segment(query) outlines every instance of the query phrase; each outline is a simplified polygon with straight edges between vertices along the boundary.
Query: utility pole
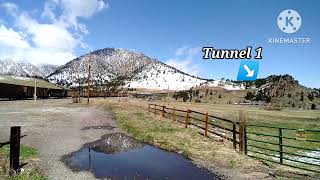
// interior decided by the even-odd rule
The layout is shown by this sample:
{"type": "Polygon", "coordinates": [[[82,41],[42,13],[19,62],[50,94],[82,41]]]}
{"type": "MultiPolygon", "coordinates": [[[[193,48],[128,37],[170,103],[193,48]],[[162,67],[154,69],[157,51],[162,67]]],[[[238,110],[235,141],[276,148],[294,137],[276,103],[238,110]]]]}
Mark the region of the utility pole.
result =
{"type": "Polygon", "coordinates": [[[78,79],[78,92],[77,99],[78,97],[77,102],[78,103],[80,103],[80,87],[81,89],[80,84],[80,77],[78,77],[77,81],[78,79]]]}
{"type": "Polygon", "coordinates": [[[88,82],[87,86],[88,84],[87,89],[88,93],[87,91],[88,94],[87,95],[87,104],[89,104],[90,92],[90,85],[91,71],[91,50],[89,55],[88,70],[88,80],[87,84],[88,82]]]}
{"type": "Polygon", "coordinates": [[[81,72],[81,68],[83,63],[84,62],[80,61],[80,65],[78,69],[77,79],[78,83],[78,98],[77,103],[81,103],[81,97],[82,95],[83,97],[83,92],[81,96],[81,94],[82,89],[80,88],[82,88],[81,85],[81,80],[83,79],[80,78],[80,74],[83,74],[81,72]]]}
{"type": "Polygon", "coordinates": [[[36,79],[33,80],[35,80],[34,83],[34,101],[36,101],[37,97],[36,93],[37,91],[36,83],[36,79]]]}
{"type": "Polygon", "coordinates": [[[168,104],[169,107],[169,91],[170,89],[168,84],[167,93],[167,99],[166,97],[168,104]]]}

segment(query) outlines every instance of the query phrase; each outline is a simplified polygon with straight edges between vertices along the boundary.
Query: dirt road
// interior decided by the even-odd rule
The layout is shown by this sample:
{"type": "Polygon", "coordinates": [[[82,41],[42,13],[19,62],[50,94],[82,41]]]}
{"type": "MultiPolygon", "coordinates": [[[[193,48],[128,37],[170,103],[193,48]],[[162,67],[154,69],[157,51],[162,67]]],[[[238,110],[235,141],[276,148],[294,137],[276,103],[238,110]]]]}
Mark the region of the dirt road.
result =
{"type": "Polygon", "coordinates": [[[0,142],[6,142],[9,138],[10,126],[13,126],[17,125],[22,126],[22,134],[26,134],[27,136],[23,138],[21,143],[27,145],[31,146],[39,150],[40,158],[39,163],[46,173],[49,179],[95,179],[91,173],[84,172],[76,173],[73,172],[64,165],[60,160],[61,156],[68,154],[79,149],[84,143],[98,140],[103,135],[112,132],[118,132],[119,128],[109,129],[103,129],[89,128],[83,131],[82,129],[89,126],[109,126],[116,127],[115,121],[110,113],[103,111],[103,107],[85,107],[72,104],[70,99],[62,99],[60,100],[40,100],[36,102],[31,100],[25,101],[4,101],[0,102],[0,142]]]}

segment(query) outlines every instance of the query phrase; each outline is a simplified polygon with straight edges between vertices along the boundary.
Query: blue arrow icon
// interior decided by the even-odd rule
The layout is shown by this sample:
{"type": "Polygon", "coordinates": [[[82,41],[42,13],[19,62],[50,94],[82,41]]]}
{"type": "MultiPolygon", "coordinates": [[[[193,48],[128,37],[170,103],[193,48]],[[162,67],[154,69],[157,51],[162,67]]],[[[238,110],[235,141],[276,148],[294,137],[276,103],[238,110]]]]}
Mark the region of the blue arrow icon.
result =
{"type": "Polygon", "coordinates": [[[259,66],[259,61],[241,61],[237,78],[238,81],[252,81],[256,80],[258,74],[259,66]]]}
{"type": "Polygon", "coordinates": [[[253,77],[254,73],[254,70],[250,70],[250,69],[247,65],[246,63],[244,66],[244,67],[247,72],[246,78],[247,77],[253,77]]]}

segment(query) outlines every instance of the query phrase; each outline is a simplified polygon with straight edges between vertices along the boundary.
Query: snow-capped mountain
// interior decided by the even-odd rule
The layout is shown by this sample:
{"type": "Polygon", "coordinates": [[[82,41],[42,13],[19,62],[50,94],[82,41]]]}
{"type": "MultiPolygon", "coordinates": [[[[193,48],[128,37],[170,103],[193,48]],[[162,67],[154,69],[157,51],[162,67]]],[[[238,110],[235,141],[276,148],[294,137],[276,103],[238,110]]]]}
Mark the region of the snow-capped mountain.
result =
{"type": "MultiPolygon", "coordinates": [[[[207,80],[186,74],[178,70],[155,59],[148,57],[141,53],[133,52],[125,49],[105,48],[106,49],[97,50],[91,53],[92,77],[92,83],[99,85],[107,84],[108,82],[112,82],[116,79],[120,79],[124,80],[124,87],[133,88],[142,88],[162,90],[183,90],[200,85],[202,83],[207,82],[207,80]]],[[[88,64],[90,55],[86,54],[67,63],[48,76],[48,80],[54,83],[57,83],[66,87],[78,86],[78,83],[83,84],[85,83],[88,76],[88,64]]]]}
{"type": "Polygon", "coordinates": [[[32,76],[45,77],[52,73],[53,72],[59,67],[55,65],[43,65],[45,64],[39,65],[37,66],[30,63],[20,62],[16,62],[12,60],[8,59],[4,59],[6,60],[0,60],[0,74],[8,74],[18,76],[24,76],[22,77],[28,76],[32,76]]]}
{"type": "MultiPolygon", "coordinates": [[[[92,77],[92,84],[99,85],[103,85],[110,84],[121,81],[124,87],[131,88],[139,88],[159,90],[187,90],[193,87],[219,87],[230,90],[240,90],[245,88],[240,85],[224,80],[207,81],[208,80],[190,75],[178,70],[177,69],[159,61],[156,59],[145,56],[144,54],[131,51],[124,49],[106,48],[104,49],[97,50],[91,53],[92,77]]],[[[8,74],[18,76],[36,76],[46,78],[53,83],[57,83],[66,87],[75,87],[79,85],[85,85],[88,77],[88,64],[90,55],[86,54],[75,59],[62,66],[50,65],[39,65],[37,66],[30,63],[20,62],[16,62],[9,59],[4,60],[0,60],[0,74],[8,74]]]]}

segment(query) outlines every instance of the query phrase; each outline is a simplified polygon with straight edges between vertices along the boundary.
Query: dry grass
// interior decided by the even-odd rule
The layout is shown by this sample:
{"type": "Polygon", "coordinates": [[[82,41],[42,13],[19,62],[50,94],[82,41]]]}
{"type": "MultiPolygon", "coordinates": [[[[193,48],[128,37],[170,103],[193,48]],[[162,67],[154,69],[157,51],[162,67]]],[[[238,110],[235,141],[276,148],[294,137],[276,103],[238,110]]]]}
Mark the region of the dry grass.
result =
{"type": "Polygon", "coordinates": [[[239,110],[243,110],[247,112],[249,119],[248,118],[249,123],[264,123],[274,125],[292,126],[308,128],[320,128],[320,111],[308,110],[300,110],[284,109],[281,111],[273,111],[267,110],[262,107],[258,107],[239,105],[218,104],[196,103],[192,103],[186,102],[188,103],[178,102],[164,102],[158,101],[155,103],[174,107],[174,106],[180,109],[188,109],[196,110],[202,112],[207,112],[210,114],[215,115],[219,117],[225,117],[234,121],[238,121],[239,117],[239,110]]]}
{"type": "Polygon", "coordinates": [[[205,167],[223,177],[230,179],[250,179],[254,177],[258,179],[261,178],[274,178],[270,175],[273,174],[271,169],[259,162],[238,153],[232,148],[232,144],[226,141],[222,142],[214,141],[198,134],[196,130],[190,128],[186,129],[181,124],[168,119],[157,116],[155,119],[153,115],[148,115],[143,107],[138,105],[142,105],[143,104],[131,101],[124,102],[113,99],[107,100],[96,100],[95,103],[100,104],[105,104],[108,109],[114,113],[121,128],[134,137],[144,142],[152,144],[163,149],[180,153],[190,158],[198,165],[205,167]]]}
{"type": "MultiPolygon", "coordinates": [[[[138,99],[116,98],[110,98],[106,99],[98,99],[94,100],[94,104],[104,104],[114,113],[121,128],[138,139],[164,149],[181,153],[190,158],[198,165],[205,167],[222,176],[229,179],[314,179],[318,175],[276,164],[266,164],[243,155],[234,150],[230,141],[219,142],[208,139],[197,133],[195,129],[185,129],[183,124],[174,122],[170,119],[162,118],[158,115],[155,117],[152,113],[148,115],[147,110],[148,103],[155,103],[138,99]]],[[[253,107],[246,107],[230,105],[203,104],[193,103],[171,102],[156,102],[156,103],[181,109],[191,109],[203,112],[221,112],[219,113],[213,113],[217,116],[226,117],[233,117],[236,121],[238,117],[238,111],[242,109],[248,111],[250,115],[254,114],[256,118],[261,119],[260,115],[269,115],[282,118],[288,120],[288,117],[296,117],[298,120],[302,118],[311,118],[312,123],[314,116],[318,116],[320,112],[306,111],[305,112],[285,110],[284,112],[278,112],[274,115],[268,111],[253,107]]],[[[283,120],[284,123],[290,124],[290,122],[283,120]]],[[[295,118],[293,122],[297,122],[295,118]]]]}

